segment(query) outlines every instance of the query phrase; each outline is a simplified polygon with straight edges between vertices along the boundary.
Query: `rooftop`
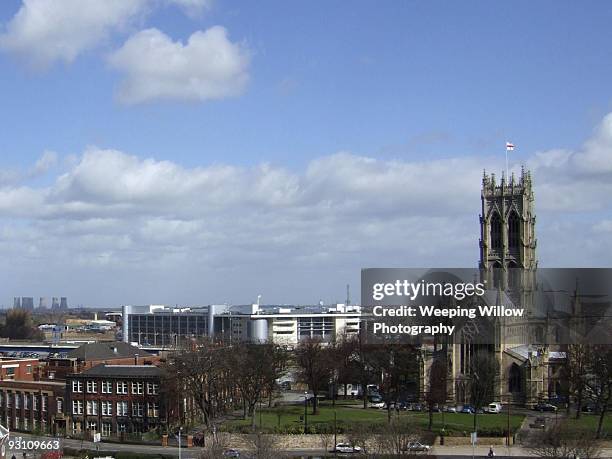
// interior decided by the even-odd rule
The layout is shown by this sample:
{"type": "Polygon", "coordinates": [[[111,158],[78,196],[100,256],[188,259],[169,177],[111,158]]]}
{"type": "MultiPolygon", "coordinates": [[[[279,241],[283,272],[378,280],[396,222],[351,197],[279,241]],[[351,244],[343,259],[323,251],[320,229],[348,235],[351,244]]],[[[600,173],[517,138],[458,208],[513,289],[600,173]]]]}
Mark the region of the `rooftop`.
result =
{"type": "Polygon", "coordinates": [[[75,358],[86,361],[87,360],[99,360],[125,358],[132,358],[137,356],[137,355],[142,357],[151,355],[149,353],[127,343],[121,342],[100,342],[96,343],[90,343],[81,345],[80,347],[71,351],[67,355],[68,358],[75,358]]]}
{"type": "Polygon", "coordinates": [[[111,365],[101,364],[80,373],[85,376],[97,376],[120,377],[136,377],[141,376],[145,377],[160,376],[162,371],[160,368],[150,365],[111,365]]]}

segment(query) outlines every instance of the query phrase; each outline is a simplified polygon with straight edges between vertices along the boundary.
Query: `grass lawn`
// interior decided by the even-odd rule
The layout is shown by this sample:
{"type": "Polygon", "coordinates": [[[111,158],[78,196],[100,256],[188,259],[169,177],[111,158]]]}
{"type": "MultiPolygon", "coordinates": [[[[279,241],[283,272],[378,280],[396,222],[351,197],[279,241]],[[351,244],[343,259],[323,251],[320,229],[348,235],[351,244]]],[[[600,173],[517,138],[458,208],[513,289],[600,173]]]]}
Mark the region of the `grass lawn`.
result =
{"type": "MultiPolygon", "coordinates": [[[[310,406],[307,417],[310,431],[333,430],[334,412],[336,412],[338,429],[341,433],[352,423],[367,423],[372,425],[373,429],[377,427],[383,428],[388,419],[387,410],[367,408],[363,410],[361,402],[350,402],[336,403],[336,408],[332,407],[330,402],[322,402],[319,406],[319,411],[318,415],[312,415],[310,406]]],[[[255,425],[265,431],[272,431],[292,433],[299,433],[304,431],[304,407],[299,405],[293,405],[270,409],[265,408],[255,415],[255,425]]],[[[457,413],[434,413],[433,432],[439,432],[444,426],[447,434],[462,435],[468,435],[472,431],[473,421],[473,415],[457,413]]],[[[482,414],[477,417],[478,430],[502,435],[507,425],[507,416],[500,414],[492,415],[482,414]]],[[[421,429],[427,429],[429,420],[428,413],[402,411],[398,414],[392,411],[392,418],[398,417],[402,420],[412,422],[421,429]]],[[[251,419],[239,419],[226,422],[226,428],[243,430],[248,428],[251,424],[251,419]]],[[[523,415],[511,415],[510,420],[511,431],[517,430],[523,419],[523,415]]]]}
{"type": "MultiPolygon", "coordinates": [[[[596,432],[598,425],[599,419],[599,415],[593,414],[582,414],[580,419],[575,419],[575,414],[573,413],[567,420],[568,425],[574,427],[578,429],[582,429],[593,432],[596,432]]],[[[604,418],[602,431],[605,435],[605,437],[610,438],[612,435],[612,414],[608,413],[604,418]]]]}

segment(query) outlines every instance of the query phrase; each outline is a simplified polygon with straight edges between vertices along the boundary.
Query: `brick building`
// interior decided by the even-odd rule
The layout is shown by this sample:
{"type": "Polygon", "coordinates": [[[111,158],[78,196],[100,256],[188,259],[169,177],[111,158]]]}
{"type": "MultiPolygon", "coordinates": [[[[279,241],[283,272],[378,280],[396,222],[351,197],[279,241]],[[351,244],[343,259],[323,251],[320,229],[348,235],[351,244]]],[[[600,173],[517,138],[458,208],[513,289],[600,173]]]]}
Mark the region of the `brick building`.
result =
{"type": "Polygon", "coordinates": [[[31,380],[38,379],[39,375],[39,369],[42,363],[37,359],[24,359],[4,358],[0,358],[0,381],[9,380],[31,380]]]}
{"type": "Polygon", "coordinates": [[[56,381],[12,380],[3,380],[0,384],[0,423],[12,430],[57,433],[65,428],[64,409],[65,383],[56,381]]]}
{"type": "Polygon", "coordinates": [[[89,435],[98,432],[104,437],[119,436],[123,434],[147,432],[164,424],[166,417],[163,401],[160,395],[161,370],[153,365],[113,365],[101,364],[77,374],[68,375],[66,379],[66,413],[69,420],[68,433],[77,434],[85,433],[89,435]]]}

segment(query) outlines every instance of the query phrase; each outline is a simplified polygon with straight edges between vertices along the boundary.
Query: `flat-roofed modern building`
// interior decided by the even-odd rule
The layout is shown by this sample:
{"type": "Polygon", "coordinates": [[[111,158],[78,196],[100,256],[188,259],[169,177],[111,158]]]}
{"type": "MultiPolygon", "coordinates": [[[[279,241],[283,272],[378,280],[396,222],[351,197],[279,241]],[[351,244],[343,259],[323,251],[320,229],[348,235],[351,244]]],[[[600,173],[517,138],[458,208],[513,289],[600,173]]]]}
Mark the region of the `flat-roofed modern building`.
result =
{"type": "Polygon", "coordinates": [[[324,341],[330,341],[336,337],[345,334],[358,334],[361,318],[361,310],[360,306],[339,304],[332,306],[279,306],[254,304],[237,306],[221,305],[183,308],[158,305],[123,307],[123,340],[141,346],[176,346],[183,340],[207,336],[220,338],[226,341],[272,342],[287,345],[294,345],[307,338],[319,338],[324,341]]]}

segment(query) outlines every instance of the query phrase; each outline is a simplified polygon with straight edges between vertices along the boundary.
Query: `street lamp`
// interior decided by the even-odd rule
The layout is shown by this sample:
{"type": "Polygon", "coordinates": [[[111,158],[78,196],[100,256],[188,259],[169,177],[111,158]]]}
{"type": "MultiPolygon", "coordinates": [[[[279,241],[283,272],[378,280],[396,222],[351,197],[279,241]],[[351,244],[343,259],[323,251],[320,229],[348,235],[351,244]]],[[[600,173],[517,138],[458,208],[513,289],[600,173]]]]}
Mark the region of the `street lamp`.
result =
{"type": "Polygon", "coordinates": [[[304,434],[307,434],[308,432],[307,410],[308,398],[308,392],[305,392],[304,399],[304,434]]]}
{"type": "Polygon", "coordinates": [[[181,459],[181,437],[182,427],[179,427],[178,436],[178,458],[181,459]]]}

